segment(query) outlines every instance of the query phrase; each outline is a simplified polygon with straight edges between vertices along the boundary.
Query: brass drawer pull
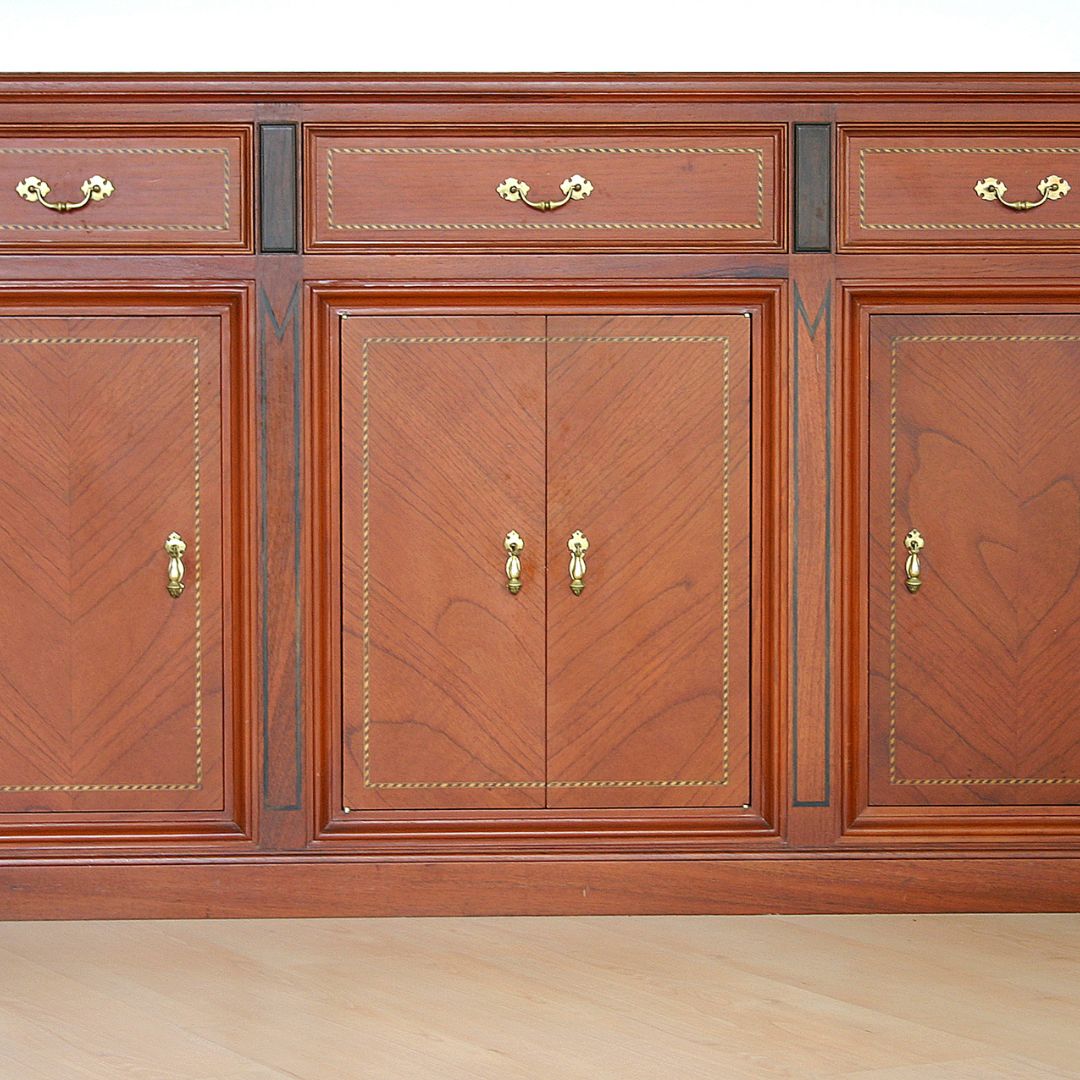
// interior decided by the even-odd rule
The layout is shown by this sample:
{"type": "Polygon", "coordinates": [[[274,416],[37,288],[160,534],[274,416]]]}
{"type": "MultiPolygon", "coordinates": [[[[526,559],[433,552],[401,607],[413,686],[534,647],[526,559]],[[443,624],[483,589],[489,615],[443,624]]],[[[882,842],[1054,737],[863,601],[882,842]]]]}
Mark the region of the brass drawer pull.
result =
{"type": "Polygon", "coordinates": [[[905,538],[904,543],[908,553],[905,565],[906,580],[905,584],[909,592],[916,593],[922,584],[921,577],[922,568],[919,553],[924,548],[924,540],[918,530],[912,529],[905,538]]]}
{"type": "Polygon", "coordinates": [[[111,180],[95,174],[81,184],[83,199],[77,202],[49,202],[46,198],[51,189],[47,182],[34,176],[28,177],[17,184],[16,189],[19,196],[29,202],[38,202],[47,209],[58,212],[71,212],[87,206],[90,201],[100,201],[110,196],[115,189],[111,180]]]}
{"type": "Polygon", "coordinates": [[[507,534],[503,544],[508,556],[505,565],[505,570],[507,578],[507,588],[510,593],[516,595],[521,589],[521,564],[519,556],[524,546],[524,541],[516,531],[510,530],[507,534]]]}
{"type": "Polygon", "coordinates": [[[588,538],[580,531],[575,531],[568,541],[567,548],[572,553],[569,565],[570,587],[575,595],[580,595],[585,587],[584,579],[587,569],[586,562],[584,556],[589,547],[588,538]]]}
{"type": "Polygon", "coordinates": [[[183,592],[185,587],[183,583],[184,571],[183,556],[186,550],[186,544],[178,533],[171,532],[164,545],[164,549],[169,557],[167,573],[167,589],[172,598],[178,598],[183,592]]]}
{"type": "Polygon", "coordinates": [[[1038,207],[1047,201],[1055,201],[1067,195],[1070,190],[1070,184],[1060,176],[1050,175],[1039,182],[1037,186],[1042,197],[1037,201],[1008,201],[1004,197],[1008,187],[1001,181],[991,176],[978,181],[974,186],[974,191],[983,199],[989,201],[997,201],[1007,208],[1018,211],[1027,211],[1038,207]]]}
{"type": "Polygon", "coordinates": [[[531,187],[525,182],[510,176],[497,186],[497,191],[501,198],[509,202],[522,201],[526,206],[539,211],[553,211],[565,205],[572,200],[582,200],[588,197],[593,190],[592,182],[575,173],[561,183],[560,188],[565,196],[559,201],[547,200],[536,202],[527,199],[531,187]]]}

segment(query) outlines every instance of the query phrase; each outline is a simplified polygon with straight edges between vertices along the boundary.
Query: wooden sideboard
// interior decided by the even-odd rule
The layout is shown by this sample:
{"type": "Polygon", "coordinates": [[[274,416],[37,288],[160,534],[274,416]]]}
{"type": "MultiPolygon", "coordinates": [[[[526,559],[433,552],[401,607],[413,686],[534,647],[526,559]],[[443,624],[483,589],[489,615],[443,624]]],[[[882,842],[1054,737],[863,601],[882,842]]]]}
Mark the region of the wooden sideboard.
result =
{"type": "Polygon", "coordinates": [[[1080,76],[455,76],[0,76],[0,918],[292,915],[1071,910],[1080,891],[1080,76]]]}

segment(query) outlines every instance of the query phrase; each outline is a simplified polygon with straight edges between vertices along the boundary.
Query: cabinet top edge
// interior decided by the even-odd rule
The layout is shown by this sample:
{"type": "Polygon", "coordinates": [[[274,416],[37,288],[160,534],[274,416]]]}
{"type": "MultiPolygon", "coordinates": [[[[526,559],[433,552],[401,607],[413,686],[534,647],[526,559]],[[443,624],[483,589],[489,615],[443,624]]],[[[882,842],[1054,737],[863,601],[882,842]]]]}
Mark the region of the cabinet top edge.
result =
{"type": "Polygon", "coordinates": [[[1080,101],[1080,73],[856,73],[305,73],[17,73],[0,75],[0,101],[36,96],[57,100],[123,99],[134,102],[167,99],[198,101],[311,101],[464,99],[565,100],[581,98],[746,101],[923,101],[967,99],[988,101],[1027,100],[1080,101]]]}

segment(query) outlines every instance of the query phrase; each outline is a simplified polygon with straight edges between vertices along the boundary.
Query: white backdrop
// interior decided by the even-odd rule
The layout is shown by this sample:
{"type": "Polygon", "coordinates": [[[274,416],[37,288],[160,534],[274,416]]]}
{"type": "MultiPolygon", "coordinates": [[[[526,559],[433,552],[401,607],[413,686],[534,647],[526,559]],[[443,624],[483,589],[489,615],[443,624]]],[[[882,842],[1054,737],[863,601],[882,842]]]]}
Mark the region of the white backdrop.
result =
{"type": "Polygon", "coordinates": [[[1072,71],[1080,69],[1080,0],[793,0],[694,1],[688,0],[398,0],[125,0],[0,0],[0,69],[7,72],[98,71],[1072,71]]]}

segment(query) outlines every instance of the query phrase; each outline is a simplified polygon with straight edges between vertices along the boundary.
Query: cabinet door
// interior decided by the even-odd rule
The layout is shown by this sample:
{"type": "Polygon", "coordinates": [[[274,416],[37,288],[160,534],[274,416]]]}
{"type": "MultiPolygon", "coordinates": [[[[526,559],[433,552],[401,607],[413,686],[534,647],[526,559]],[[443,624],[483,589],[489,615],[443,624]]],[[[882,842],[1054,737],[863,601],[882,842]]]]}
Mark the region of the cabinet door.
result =
{"type": "Polygon", "coordinates": [[[548,735],[549,806],[736,806],[748,803],[750,738],[750,319],[740,315],[686,317],[554,317],[549,319],[548,735]],[[577,529],[589,539],[583,592],[570,590],[568,538],[577,529]]]}
{"type": "Polygon", "coordinates": [[[542,317],[363,317],[343,319],[341,335],[341,515],[342,547],[343,803],[348,807],[516,807],[544,805],[544,325],[542,317]],[[503,539],[513,529],[524,539],[520,593],[509,592],[503,539]]]}
{"type": "Polygon", "coordinates": [[[1080,316],[1005,313],[984,315],[877,315],[871,317],[870,458],[870,803],[882,805],[1076,804],[1080,790],[1080,316]],[[923,536],[917,592],[909,591],[905,537],[914,528],[923,536]]]}
{"type": "Polygon", "coordinates": [[[0,318],[0,813],[223,809],[221,370],[220,320],[213,317],[0,318]],[[183,592],[174,598],[167,589],[169,560],[162,545],[175,530],[185,542],[183,592]]]}

